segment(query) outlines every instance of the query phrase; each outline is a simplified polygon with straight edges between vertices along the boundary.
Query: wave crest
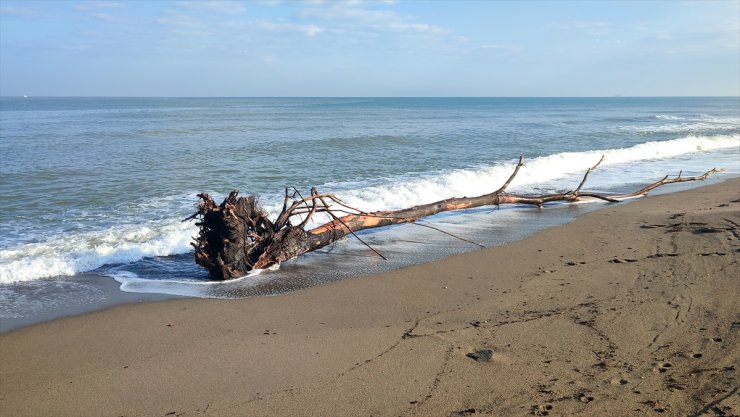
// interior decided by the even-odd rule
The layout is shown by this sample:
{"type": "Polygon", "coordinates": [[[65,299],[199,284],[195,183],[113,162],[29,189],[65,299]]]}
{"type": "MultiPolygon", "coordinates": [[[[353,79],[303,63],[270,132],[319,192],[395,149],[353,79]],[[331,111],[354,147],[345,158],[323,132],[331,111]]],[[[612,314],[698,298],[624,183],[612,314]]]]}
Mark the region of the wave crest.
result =
{"type": "Polygon", "coordinates": [[[135,262],[146,257],[163,256],[191,251],[190,240],[196,233],[194,225],[180,222],[175,220],[143,226],[114,227],[105,231],[83,233],[56,237],[41,243],[24,244],[17,247],[0,251],[0,284],[32,280],[48,277],[70,275],[95,269],[107,264],[135,262]]]}
{"type": "MultiPolygon", "coordinates": [[[[137,226],[117,226],[104,231],[57,236],[40,243],[25,244],[0,251],[0,284],[31,280],[62,275],[70,275],[96,269],[104,265],[135,262],[147,257],[174,255],[189,252],[191,239],[197,232],[193,223],[181,223],[179,219],[170,219],[137,226]]],[[[372,185],[353,182],[325,184],[323,191],[334,192],[350,205],[368,211],[396,209],[435,201],[447,198],[479,195],[499,187],[509,177],[515,166],[515,160],[482,168],[429,173],[421,177],[405,178],[376,179],[372,185]]],[[[642,143],[626,148],[559,153],[528,160],[509,188],[520,192],[568,186],[562,179],[581,174],[605,155],[603,167],[660,159],[674,158],[686,154],[732,148],[740,153],[740,134],[713,136],[690,136],[666,141],[642,143]]],[[[265,206],[273,216],[282,206],[281,197],[266,201],[265,206]]],[[[317,218],[316,223],[326,219],[317,218]]]]}

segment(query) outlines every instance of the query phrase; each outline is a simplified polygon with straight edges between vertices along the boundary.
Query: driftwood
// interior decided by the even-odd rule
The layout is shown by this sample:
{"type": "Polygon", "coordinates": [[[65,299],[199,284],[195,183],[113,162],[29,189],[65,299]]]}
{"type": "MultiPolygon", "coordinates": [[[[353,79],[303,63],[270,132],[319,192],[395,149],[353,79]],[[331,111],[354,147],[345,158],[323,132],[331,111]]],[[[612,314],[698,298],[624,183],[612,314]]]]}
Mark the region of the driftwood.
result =
{"type": "MultiPolygon", "coordinates": [[[[713,169],[700,176],[682,177],[680,172],[675,178],[666,177],[630,194],[608,196],[595,193],[581,191],[589,175],[602,162],[603,158],[586,172],[581,182],[575,189],[562,193],[534,196],[523,196],[507,193],[506,189],[524,164],[521,157],[511,176],[500,188],[491,193],[475,197],[452,198],[436,202],[393,211],[364,212],[349,206],[332,194],[322,194],[312,187],[309,196],[304,197],[296,190],[291,194],[285,189],[284,203],[281,212],[274,221],[269,219],[266,212],[260,207],[255,196],[238,197],[238,191],[234,191],[218,206],[207,193],[199,194],[200,201],[197,205],[197,212],[185,220],[196,219],[199,232],[192,245],[195,249],[195,262],[207,269],[212,279],[227,280],[243,276],[254,269],[264,269],[328,245],[345,236],[351,234],[364,243],[354,232],[361,230],[403,223],[412,223],[421,218],[448,211],[506,204],[522,204],[543,207],[547,202],[574,202],[584,197],[612,202],[643,195],[660,186],[672,183],[703,180],[718,170],[713,169]],[[310,230],[303,229],[316,213],[326,213],[332,220],[310,230]],[[293,220],[300,221],[293,225],[293,220]]],[[[383,256],[368,245],[378,256],[383,256]]]]}

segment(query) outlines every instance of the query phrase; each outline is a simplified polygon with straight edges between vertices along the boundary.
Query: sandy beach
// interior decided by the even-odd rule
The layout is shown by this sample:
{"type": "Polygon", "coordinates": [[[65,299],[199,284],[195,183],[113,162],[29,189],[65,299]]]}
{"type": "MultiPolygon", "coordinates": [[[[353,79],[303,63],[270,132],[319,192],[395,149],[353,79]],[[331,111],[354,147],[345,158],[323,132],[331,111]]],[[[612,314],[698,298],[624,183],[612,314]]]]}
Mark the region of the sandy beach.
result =
{"type": "Polygon", "coordinates": [[[740,414],[737,379],[740,279],[740,178],[714,185],[603,208],[569,224],[541,232],[525,240],[379,275],[347,280],[287,295],[236,300],[179,300],[119,306],[108,310],[36,325],[0,336],[0,414],[4,416],[214,416],[546,416],[727,416],[740,414]]]}

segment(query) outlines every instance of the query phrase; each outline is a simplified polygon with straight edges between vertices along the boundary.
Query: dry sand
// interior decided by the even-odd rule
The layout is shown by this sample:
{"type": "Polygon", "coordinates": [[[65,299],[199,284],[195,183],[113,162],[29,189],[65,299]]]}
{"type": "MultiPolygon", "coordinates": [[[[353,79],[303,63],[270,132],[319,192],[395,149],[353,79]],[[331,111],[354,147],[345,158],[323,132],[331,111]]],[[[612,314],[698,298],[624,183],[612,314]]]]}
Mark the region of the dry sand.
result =
{"type": "Polygon", "coordinates": [[[610,207],[519,242],[379,275],[349,280],[288,295],[239,300],[183,300],[125,306],[37,325],[0,336],[0,414],[7,416],[457,416],[480,415],[696,416],[739,415],[740,405],[737,380],[740,274],[740,179],[733,179],[721,184],[610,207]]]}

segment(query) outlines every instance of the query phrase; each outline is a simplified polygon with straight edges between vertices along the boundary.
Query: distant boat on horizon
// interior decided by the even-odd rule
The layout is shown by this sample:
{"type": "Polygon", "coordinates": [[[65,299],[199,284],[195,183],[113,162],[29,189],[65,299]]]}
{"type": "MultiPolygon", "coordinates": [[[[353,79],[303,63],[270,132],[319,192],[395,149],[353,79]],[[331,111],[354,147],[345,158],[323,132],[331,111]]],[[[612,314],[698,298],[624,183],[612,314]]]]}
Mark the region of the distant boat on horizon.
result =
{"type": "Polygon", "coordinates": [[[28,95],[23,95],[23,98],[28,98],[28,95]]]}

